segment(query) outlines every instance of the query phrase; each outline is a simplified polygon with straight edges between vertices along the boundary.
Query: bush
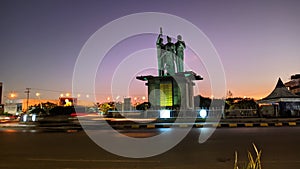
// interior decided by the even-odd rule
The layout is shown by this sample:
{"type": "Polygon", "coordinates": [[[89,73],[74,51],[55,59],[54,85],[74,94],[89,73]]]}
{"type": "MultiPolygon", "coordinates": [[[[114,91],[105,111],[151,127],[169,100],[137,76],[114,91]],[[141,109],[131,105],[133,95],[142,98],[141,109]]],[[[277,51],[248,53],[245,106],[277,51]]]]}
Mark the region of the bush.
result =
{"type": "Polygon", "coordinates": [[[58,115],[69,115],[75,112],[75,108],[72,106],[65,106],[67,107],[62,106],[58,106],[53,108],[49,111],[49,114],[53,116],[58,115]]]}

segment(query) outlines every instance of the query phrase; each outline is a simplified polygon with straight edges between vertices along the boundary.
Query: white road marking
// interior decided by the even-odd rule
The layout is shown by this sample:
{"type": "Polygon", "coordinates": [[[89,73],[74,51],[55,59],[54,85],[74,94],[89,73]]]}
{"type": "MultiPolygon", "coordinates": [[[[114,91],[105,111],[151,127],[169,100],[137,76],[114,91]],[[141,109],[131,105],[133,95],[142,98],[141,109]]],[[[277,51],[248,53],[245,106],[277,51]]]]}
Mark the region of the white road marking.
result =
{"type": "Polygon", "coordinates": [[[99,160],[93,159],[95,160],[91,159],[93,160],[87,159],[63,159],[47,158],[30,158],[26,160],[35,161],[44,161],[61,162],[97,162],[114,163],[160,163],[160,161],[155,161],[151,160],[153,161],[147,160],[99,160]]]}

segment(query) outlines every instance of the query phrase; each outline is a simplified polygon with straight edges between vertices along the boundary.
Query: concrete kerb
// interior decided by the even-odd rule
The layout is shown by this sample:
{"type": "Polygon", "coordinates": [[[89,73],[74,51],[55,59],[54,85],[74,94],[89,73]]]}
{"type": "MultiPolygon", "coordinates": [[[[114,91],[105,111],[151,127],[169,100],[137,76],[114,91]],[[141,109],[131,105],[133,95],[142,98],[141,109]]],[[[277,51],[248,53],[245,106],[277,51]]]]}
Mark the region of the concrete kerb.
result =
{"type": "Polygon", "coordinates": [[[165,120],[160,120],[156,122],[148,123],[134,123],[131,121],[126,122],[126,121],[114,123],[115,122],[111,123],[108,121],[112,127],[117,129],[126,128],[136,129],[141,128],[153,129],[156,128],[169,128],[173,127],[180,128],[185,128],[189,127],[198,128],[215,127],[220,128],[232,128],[245,127],[249,128],[254,127],[276,127],[291,126],[291,127],[300,125],[300,118],[247,118],[237,119],[231,118],[233,119],[223,119],[218,123],[207,123],[206,124],[204,120],[200,121],[197,119],[195,123],[172,123],[175,121],[165,120]]]}
{"type": "MultiPolygon", "coordinates": [[[[185,128],[189,127],[198,128],[207,128],[211,127],[224,128],[235,128],[244,127],[248,128],[255,127],[278,127],[289,126],[291,127],[300,126],[300,120],[298,119],[275,119],[265,120],[261,119],[253,121],[237,119],[231,119],[229,120],[223,120],[219,123],[206,123],[202,122],[190,123],[172,123],[168,122],[164,123],[138,123],[119,122],[115,124],[110,124],[113,128],[118,129],[146,129],[165,128],[169,128],[173,127],[178,128],[185,128]]],[[[68,127],[73,128],[70,125],[66,126],[62,124],[57,124],[54,126],[42,126],[36,125],[33,123],[28,124],[22,123],[0,123],[0,128],[38,128],[49,127],[47,128],[56,127],[68,127]]],[[[77,128],[81,126],[76,126],[77,128]]]]}
{"type": "Polygon", "coordinates": [[[212,127],[223,128],[236,128],[243,127],[247,128],[256,127],[279,127],[288,126],[292,127],[296,126],[300,126],[300,122],[292,121],[288,122],[265,122],[245,123],[224,123],[214,124],[196,123],[192,124],[188,123],[188,124],[183,123],[179,124],[158,124],[160,123],[152,124],[133,124],[135,125],[129,124],[124,124],[112,125],[113,128],[118,129],[146,129],[165,128],[169,128],[173,127],[178,128],[185,128],[189,127],[198,128],[208,128],[212,127]]]}

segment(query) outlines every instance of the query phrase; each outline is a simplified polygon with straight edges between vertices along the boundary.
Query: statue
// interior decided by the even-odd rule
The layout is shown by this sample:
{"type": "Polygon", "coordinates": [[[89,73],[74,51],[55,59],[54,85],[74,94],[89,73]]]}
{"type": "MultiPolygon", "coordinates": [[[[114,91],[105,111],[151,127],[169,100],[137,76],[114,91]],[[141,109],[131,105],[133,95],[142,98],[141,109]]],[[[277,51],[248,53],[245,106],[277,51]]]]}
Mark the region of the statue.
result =
{"type": "Polygon", "coordinates": [[[183,36],[179,35],[177,37],[177,42],[175,43],[176,59],[175,61],[176,63],[177,72],[184,72],[184,50],[186,47],[185,43],[186,42],[182,41],[182,37],[183,36]]]}
{"type": "Polygon", "coordinates": [[[175,44],[171,42],[172,40],[168,35],[167,38],[167,43],[163,44],[162,32],[162,28],[160,28],[160,33],[157,39],[156,45],[157,49],[158,70],[159,77],[160,76],[169,75],[173,75],[176,73],[180,72],[184,72],[184,50],[186,47],[185,43],[182,39],[182,36],[180,35],[177,36],[177,41],[175,44]],[[175,69],[175,64],[176,66],[176,72],[175,69]]]}
{"type": "Polygon", "coordinates": [[[164,58],[162,57],[163,55],[163,53],[165,49],[163,42],[162,33],[162,28],[160,28],[160,33],[157,39],[156,45],[157,49],[157,53],[158,67],[158,75],[160,76],[164,76],[164,58]]]}
{"type": "Polygon", "coordinates": [[[162,34],[162,28],[160,28],[160,33],[156,42],[157,50],[158,66],[159,76],[170,75],[174,75],[175,73],[175,46],[171,41],[171,39],[168,35],[167,38],[167,44],[164,45],[163,43],[162,34]]]}
{"type": "Polygon", "coordinates": [[[165,63],[165,69],[167,73],[167,75],[174,75],[175,73],[175,65],[174,60],[175,62],[174,58],[175,54],[175,46],[171,41],[171,39],[168,35],[167,37],[167,44],[165,44],[165,51],[163,55],[165,63]]]}

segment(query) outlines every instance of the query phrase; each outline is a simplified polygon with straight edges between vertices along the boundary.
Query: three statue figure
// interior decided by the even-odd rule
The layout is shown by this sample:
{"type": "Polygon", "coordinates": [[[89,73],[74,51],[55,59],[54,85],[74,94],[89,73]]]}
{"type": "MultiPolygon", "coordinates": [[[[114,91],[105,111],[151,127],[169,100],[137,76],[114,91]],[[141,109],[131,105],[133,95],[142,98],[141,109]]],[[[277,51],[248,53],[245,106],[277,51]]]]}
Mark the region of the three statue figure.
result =
{"type": "Polygon", "coordinates": [[[174,44],[169,36],[167,36],[167,43],[163,44],[162,32],[162,28],[160,28],[160,33],[157,39],[156,45],[157,49],[158,70],[158,71],[159,76],[174,75],[176,73],[185,71],[184,70],[184,62],[183,64],[184,56],[184,49],[186,48],[185,43],[182,39],[181,35],[177,35],[177,42],[174,44]],[[175,68],[176,66],[176,70],[175,72],[175,68]]]}

